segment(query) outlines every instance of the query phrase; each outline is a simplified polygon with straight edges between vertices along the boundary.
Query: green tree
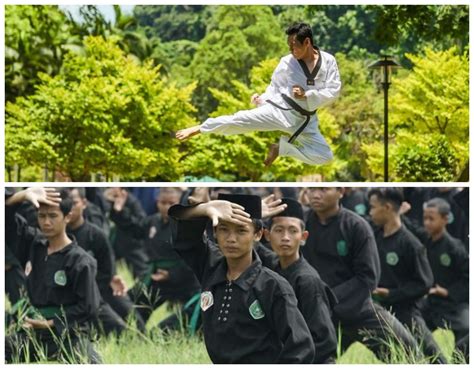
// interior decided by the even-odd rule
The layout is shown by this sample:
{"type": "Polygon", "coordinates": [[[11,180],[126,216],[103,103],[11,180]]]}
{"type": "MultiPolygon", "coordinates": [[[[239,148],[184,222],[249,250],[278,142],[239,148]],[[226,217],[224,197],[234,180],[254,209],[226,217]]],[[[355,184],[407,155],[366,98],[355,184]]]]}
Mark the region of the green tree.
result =
{"type": "Polygon", "coordinates": [[[17,163],[23,167],[30,165],[45,165],[76,181],[89,180],[91,173],[101,173],[109,178],[116,174],[126,179],[149,178],[174,181],[182,175],[178,163],[180,156],[176,142],[170,139],[169,132],[196,123],[191,115],[195,110],[189,102],[194,86],[178,88],[160,75],[159,68],[147,63],[141,65],[121,51],[113,40],[105,41],[99,37],[87,37],[85,41],[86,56],[67,54],[62,71],[55,78],[42,73],[41,82],[36,93],[27,98],[20,98],[15,104],[9,103],[6,108],[6,162],[10,165],[17,163]]]}
{"type": "MultiPolygon", "coordinates": [[[[391,180],[398,181],[455,181],[467,162],[469,151],[469,65],[467,55],[459,55],[455,47],[445,51],[434,51],[428,48],[423,55],[406,55],[414,65],[413,70],[393,79],[393,92],[390,97],[390,127],[389,160],[391,180]]],[[[368,170],[367,177],[373,181],[382,178],[383,158],[382,139],[365,141],[363,148],[368,170]]]]}
{"type": "Polygon", "coordinates": [[[269,6],[219,6],[214,9],[212,17],[209,21],[208,30],[206,35],[199,44],[190,67],[191,77],[199,82],[194,99],[195,105],[199,110],[201,119],[205,117],[217,107],[217,102],[208,92],[208,88],[236,91],[230,81],[235,80],[249,84],[249,70],[259,62],[269,58],[282,56],[286,47],[284,32],[280,28],[269,6]]]}
{"type": "Polygon", "coordinates": [[[35,86],[39,81],[39,72],[54,75],[58,73],[62,65],[65,53],[71,50],[80,51],[81,47],[81,41],[79,37],[73,35],[71,26],[65,14],[56,6],[5,5],[5,92],[7,101],[14,101],[16,97],[33,93],[35,86]]]}

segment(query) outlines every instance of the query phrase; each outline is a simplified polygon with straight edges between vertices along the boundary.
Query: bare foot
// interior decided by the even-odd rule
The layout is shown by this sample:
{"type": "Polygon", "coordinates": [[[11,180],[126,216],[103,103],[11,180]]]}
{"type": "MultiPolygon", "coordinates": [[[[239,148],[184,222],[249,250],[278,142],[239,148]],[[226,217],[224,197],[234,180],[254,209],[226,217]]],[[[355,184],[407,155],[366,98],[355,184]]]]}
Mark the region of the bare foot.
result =
{"type": "Polygon", "coordinates": [[[200,126],[198,125],[192,127],[180,130],[176,132],[175,136],[178,140],[183,141],[196,135],[200,133],[200,126]]]}
{"type": "Polygon", "coordinates": [[[264,162],[265,166],[268,167],[275,161],[278,156],[279,152],[279,145],[277,144],[272,144],[267,155],[267,157],[264,162]]]}

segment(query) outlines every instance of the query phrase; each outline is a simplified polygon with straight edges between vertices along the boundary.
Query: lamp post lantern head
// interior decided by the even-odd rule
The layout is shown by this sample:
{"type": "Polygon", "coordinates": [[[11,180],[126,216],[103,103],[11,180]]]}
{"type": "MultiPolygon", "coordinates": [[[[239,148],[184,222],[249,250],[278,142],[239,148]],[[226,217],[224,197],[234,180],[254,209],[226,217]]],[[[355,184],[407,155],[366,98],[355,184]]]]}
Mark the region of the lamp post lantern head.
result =
{"type": "Polygon", "coordinates": [[[402,66],[396,62],[392,59],[394,57],[387,55],[382,55],[380,56],[384,59],[381,59],[372,63],[368,68],[371,69],[376,69],[380,70],[383,74],[383,81],[382,83],[387,85],[388,86],[391,82],[391,73],[393,68],[397,68],[402,66]]]}

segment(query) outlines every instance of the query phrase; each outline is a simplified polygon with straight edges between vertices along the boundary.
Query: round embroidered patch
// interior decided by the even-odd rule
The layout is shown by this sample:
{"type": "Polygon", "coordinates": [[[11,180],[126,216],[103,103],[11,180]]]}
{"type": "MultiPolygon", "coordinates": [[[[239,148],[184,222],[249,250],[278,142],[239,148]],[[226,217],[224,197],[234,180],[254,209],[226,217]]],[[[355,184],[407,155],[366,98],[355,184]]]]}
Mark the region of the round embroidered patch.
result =
{"type": "Polygon", "coordinates": [[[250,305],[249,310],[251,317],[256,320],[263,318],[265,315],[260,305],[258,300],[256,300],[250,305]]]}
{"type": "Polygon", "coordinates": [[[455,219],[454,220],[454,215],[451,211],[448,216],[448,224],[452,224],[453,223],[455,219]]]}
{"type": "Polygon", "coordinates": [[[399,260],[399,258],[396,252],[388,252],[386,255],[386,261],[388,265],[394,266],[398,264],[399,260]]]}
{"type": "Polygon", "coordinates": [[[58,270],[54,275],[54,281],[56,284],[61,286],[65,286],[67,282],[67,279],[66,274],[64,270],[58,270]]]}
{"type": "Polygon", "coordinates": [[[348,250],[347,245],[345,241],[346,240],[341,240],[337,242],[337,251],[340,256],[345,256],[348,254],[348,250]]]}
{"type": "Polygon", "coordinates": [[[450,254],[444,253],[440,255],[440,262],[443,266],[447,267],[451,265],[451,259],[449,255],[450,254]]]}
{"type": "Polygon", "coordinates": [[[366,205],[364,204],[357,204],[354,208],[355,212],[360,215],[366,215],[367,209],[366,205]]]}
{"type": "Polygon", "coordinates": [[[200,301],[200,305],[202,310],[205,311],[211,307],[214,303],[213,295],[211,291],[205,291],[201,293],[200,301]]]}

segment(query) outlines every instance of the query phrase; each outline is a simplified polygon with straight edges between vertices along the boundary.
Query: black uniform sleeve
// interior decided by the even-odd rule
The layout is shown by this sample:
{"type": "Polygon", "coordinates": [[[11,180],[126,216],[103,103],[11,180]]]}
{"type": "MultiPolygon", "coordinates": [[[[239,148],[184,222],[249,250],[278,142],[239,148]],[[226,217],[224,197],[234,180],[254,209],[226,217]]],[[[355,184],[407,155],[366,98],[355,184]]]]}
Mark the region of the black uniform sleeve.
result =
{"type": "Polygon", "coordinates": [[[459,271],[459,278],[453,283],[448,286],[441,286],[448,290],[449,296],[448,298],[458,303],[463,302],[469,302],[469,257],[465,249],[459,240],[452,249],[451,253],[454,258],[454,262],[453,269],[459,271]]]}
{"type": "Polygon", "coordinates": [[[68,306],[64,307],[66,322],[62,321],[59,317],[54,317],[54,326],[56,331],[59,335],[66,329],[77,324],[81,325],[97,318],[100,302],[100,294],[95,280],[97,268],[95,259],[87,255],[88,259],[87,261],[81,261],[74,266],[73,275],[72,287],[78,298],[76,305],[68,306]]]}
{"type": "Polygon", "coordinates": [[[288,284],[288,291],[274,291],[271,296],[265,298],[259,299],[264,306],[264,309],[271,312],[270,317],[270,325],[275,328],[277,334],[283,346],[280,356],[277,362],[281,364],[313,363],[315,352],[314,344],[310,332],[302,315],[297,306],[297,301],[295,296],[292,292],[291,286],[288,284]]]}
{"type": "Polygon", "coordinates": [[[94,249],[95,253],[94,256],[97,261],[97,281],[98,285],[101,290],[108,287],[112,278],[115,273],[115,260],[112,248],[104,232],[100,230],[100,232],[96,232],[94,241],[93,241],[95,245],[94,249]]]}
{"type": "Polygon", "coordinates": [[[257,242],[254,247],[255,250],[262,262],[262,265],[274,271],[279,262],[279,259],[275,252],[268,248],[264,246],[261,242],[257,242]]]}
{"type": "Polygon", "coordinates": [[[415,221],[406,216],[402,216],[401,218],[402,222],[409,231],[413,234],[424,244],[428,241],[430,237],[426,230],[425,230],[423,226],[419,226],[415,221]]]}
{"type": "Polygon", "coordinates": [[[406,250],[412,252],[407,252],[406,262],[412,262],[411,269],[412,273],[410,280],[397,288],[391,289],[389,291],[389,295],[383,300],[391,304],[401,303],[408,300],[412,300],[421,297],[427,293],[428,293],[430,287],[433,285],[434,279],[424,245],[419,244],[414,247],[407,247],[406,250]]]}
{"type": "Polygon", "coordinates": [[[302,278],[297,285],[298,291],[295,291],[298,298],[298,306],[310,331],[315,347],[315,357],[313,363],[318,364],[324,363],[330,358],[336,356],[337,342],[335,329],[331,319],[331,314],[329,306],[329,302],[325,292],[325,287],[322,281],[316,279],[308,276],[308,278],[302,278]]]}
{"type": "Polygon", "coordinates": [[[129,196],[122,210],[118,213],[112,206],[110,216],[111,220],[116,224],[116,226],[131,234],[133,238],[142,239],[148,238],[147,237],[150,225],[150,217],[147,217],[140,204],[129,196]]]}
{"type": "Polygon", "coordinates": [[[380,276],[380,262],[377,248],[373,232],[367,222],[362,220],[353,224],[350,235],[346,235],[351,238],[352,250],[351,252],[353,277],[338,285],[331,287],[337,298],[338,302],[334,309],[340,316],[353,316],[353,314],[358,313],[360,308],[369,297],[378,284],[380,276]]]}

